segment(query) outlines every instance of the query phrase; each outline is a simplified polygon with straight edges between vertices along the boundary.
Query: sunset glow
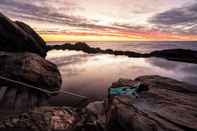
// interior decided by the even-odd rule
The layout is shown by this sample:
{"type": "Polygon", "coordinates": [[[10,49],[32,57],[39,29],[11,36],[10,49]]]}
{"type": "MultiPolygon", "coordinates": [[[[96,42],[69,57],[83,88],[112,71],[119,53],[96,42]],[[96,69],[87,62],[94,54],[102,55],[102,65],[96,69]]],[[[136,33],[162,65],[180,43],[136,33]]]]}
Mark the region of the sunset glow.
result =
{"type": "Polygon", "coordinates": [[[47,41],[193,41],[197,40],[197,2],[193,0],[144,0],[133,1],[129,0],[99,0],[99,2],[96,0],[30,0],[2,0],[0,3],[0,11],[15,20],[23,21],[31,26],[47,41]]]}

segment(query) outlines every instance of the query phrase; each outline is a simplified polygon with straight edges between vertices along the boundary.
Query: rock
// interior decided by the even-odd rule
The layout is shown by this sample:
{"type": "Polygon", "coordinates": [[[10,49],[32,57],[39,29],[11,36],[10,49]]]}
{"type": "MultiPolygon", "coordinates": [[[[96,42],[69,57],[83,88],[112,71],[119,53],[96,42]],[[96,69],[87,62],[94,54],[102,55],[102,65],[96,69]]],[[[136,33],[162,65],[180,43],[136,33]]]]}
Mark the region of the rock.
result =
{"type": "Polygon", "coordinates": [[[23,22],[18,21],[14,22],[19,26],[27,33],[35,39],[37,43],[39,43],[42,48],[44,51],[45,52],[47,52],[46,47],[46,43],[33,29],[29,26],[23,22]]]}
{"type": "Polygon", "coordinates": [[[75,42],[75,47],[78,49],[86,50],[86,49],[90,48],[89,45],[88,45],[84,42],[77,42],[76,44],[75,42]]]}
{"type": "Polygon", "coordinates": [[[141,82],[148,86],[149,90],[140,92],[137,97],[131,97],[123,95],[119,96],[115,96],[111,101],[108,110],[108,115],[109,119],[108,126],[108,130],[119,131],[119,130],[124,131],[156,131],[154,130],[162,131],[166,130],[171,131],[189,131],[187,130],[193,131],[197,130],[197,125],[195,124],[197,121],[197,88],[191,85],[171,79],[158,76],[144,76],[136,79],[134,82],[141,82]]]}
{"type": "Polygon", "coordinates": [[[32,111],[27,113],[23,113],[15,116],[12,116],[7,119],[3,120],[1,118],[0,123],[0,130],[4,130],[19,131],[30,131],[28,130],[35,131],[62,131],[64,130],[69,131],[73,131],[76,126],[76,122],[77,123],[79,119],[74,111],[71,110],[73,109],[66,107],[40,107],[42,108],[37,108],[32,111]]]}
{"type": "Polygon", "coordinates": [[[126,51],[107,49],[103,50],[103,49],[92,47],[87,44],[83,42],[79,42],[75,44],[71,44],[67,43],[62,45],[48,45],[47,48],[48,51],[53,49],[62,50],[68,49],[69,50],[83,51],[84,52],[94,54],[99,53],[104,54],[121,55],[129,57],[140,57],[144,58],[151,57],[158,57],[163,58],[174,61],[179,61],[184,62],[193,63],[197,64],[197,51],[182,49],[171,49],[158,51],[154,51],[150,53],[144,53],[146,54],[140,53],[139,53],[131,51],[126,51]]]}
{"type": "Polygon", "coordinates": [[[20,112],[27,111],[35,107],[41,106],[47,104],[48,94],[42,92],[20,84],[5,80],[5,78],[7,79],[8,78],[15,81],[20,82],[37,87],[39,89],[45,89],[48,91],[59,91],[61,87],[62,79],[61,81],[61,76],[57,68],[57,66],[37,55],[32,53],[16,53],[0,52],[0,103],[1,105],[0,109],[5,111],[7,110],[20,112]]]}
{"type": "Polygon", "coordinates": [[[86,109],[86,113],[87,115],[86,119],[87,119],[93,123],[95,123],[95,129],[99,129],[100,131],[102,130],[104,131],[106,127],[106,117],[105,102],[103,101],[95,101],[97,102],[93,102],[87,105],[85,109],[86,109]]]}
{"type": "Polygon", "coordinates": [[[159,57],[168,59],[169,60],[179,61],[183,62],[196,63],[197,65],[197,51],[182,49],[167,49],[169,50],[154,51],[149,54],[151,56],[159,57]]]}
{"type": "Polygon", "coordinates": [[[42,89],[46,89],[50,91],[56,91],[60,89],[61,85],[61,76],[57,68],[57,66],[50,62],[35,54],[31,53],[14,53],[0,52],[0,72],[1,76],[7,77],[17,81],[24,82],[31,85],[42,88],[42,89]]]}
{"type": "Polygon", "coordinates": [[[24,23],[20,22],[19,21],[15,22],[11,20],[2,14],[0,12],[0,51],[19,52],[30,52],[38,54],[43,57],[47,56],[46,55],[46,45],[43,39],[30,27],[24,23]]]}
{"type": "Polygon", "coordinates": [[[113,54],[113,50],[111,49],[106,49],[105,52],[107,54],[113,54]]]}
{"type": "Polygon", "coordinates": [[[12,130],[16,128],[20,130],[24,130],[26,129],[34,131],[41,130],[39,131],[49,130],[84,131],[130,131],[197,131],[197,124],[196,126],[197,119],[197,88],[191,85],[168,78],[157,76],[143,76],[132,80],[126,79],[122,79],[112,84],[112,88],[116,88],[122,86],[130,86],[134,88],[135,84],[140,82],[142,84],[138,91],[138,97],[133,97],[125,95],[119,95],[111,97],[104,101],[98,101],[89,103],[86,107],[81,109],[77,108],[65,107],[43,107],[37,108],[30,112],[21,114],[4,119],[0,119],[0,130],[12,130]]]}

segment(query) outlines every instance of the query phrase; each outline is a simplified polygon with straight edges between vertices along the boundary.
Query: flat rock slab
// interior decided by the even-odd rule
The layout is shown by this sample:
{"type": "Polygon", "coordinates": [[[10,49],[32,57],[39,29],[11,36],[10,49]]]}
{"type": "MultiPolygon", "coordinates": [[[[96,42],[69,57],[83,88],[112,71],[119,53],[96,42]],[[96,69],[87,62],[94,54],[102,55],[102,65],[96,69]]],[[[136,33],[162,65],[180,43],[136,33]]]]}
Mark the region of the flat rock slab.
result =
{"type": "Polygon", "coordinates": [[[128,130],[137,131],[153,131],[157,130],[166,131],[166,130],[171,131],[192,131],[197,130],[197,87],[180,82],[171,79],[158,76],[144,76],[136,79],[135,81],[139,81],[147,85],[148,85],[149,90],[144,92],[139,93],[137,98],[125,96],[118,96],[114,97],[109,110],[111,124],[110,125],[113,130],[120,130],[130,131],[128,130]],[[118,126],[114,125],[114,123],[118,123],[118,126]],[[116,128],[118,127],[121,129],[116,128]]]}

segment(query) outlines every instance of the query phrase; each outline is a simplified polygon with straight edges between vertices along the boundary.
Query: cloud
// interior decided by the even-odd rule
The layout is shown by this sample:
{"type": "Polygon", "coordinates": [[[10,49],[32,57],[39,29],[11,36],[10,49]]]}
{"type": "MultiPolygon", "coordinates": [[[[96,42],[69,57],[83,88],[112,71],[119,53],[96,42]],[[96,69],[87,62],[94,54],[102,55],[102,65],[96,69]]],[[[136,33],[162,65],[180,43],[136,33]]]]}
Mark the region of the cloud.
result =
{"type": "MultiPolygon", "coordinates": [[[[110,30],[114,30],[118,29],[111,26],[107,26],[99,25],[93,20],[87,20],[86,18],[72,15],[72,11],[78,8],[76,4],[67,2],[66,0],[41,0],[43,1],[37,0],[22,1],[20,0],[3,0],[1,1],[0,2],[0,11],[13,18],[24,21],[26,20],[37,21],[40,23],[48,23],[56,25],[60,25],[73,27],[77,27],[79,31],[80,27],[83,31],[98,30],[103,30],[101,31],[110,30]]],[[[55,28],[54,29],[54,30],[47,29],[48,32],[57,32],[57,29],[58,31],[63,33],[67,31],[66,28],[59,29],[55,28]]]]}
{"type": "Polygon", "coordinates": [[[73,9],[77,6],[72,3],[70,3],[65,0],[41,0],[43,1],[37,0],[28,0],[28,3],[27,1],[15,0],[1,0],[0,3],[0,9],[4,14],[4,12],[10,16],[18,19],[27,20],[33,20],[43,22],[47,22],[57,24],[71,24],[80,23],[84,21],[85,21],[85,19],[78,17],[70,15],[64,12],[68,12],[73,9]]]}
{"type": "Polygon", "coordinates": [[[162,13],[156,15],[152,18],[151,22],[158,24],[168,25],[185,24],[192,24],[197,22],[197,3],[185,7],[172,9],[162,13]]]}
{"type": "Polygon", "coordinates": [[[118,1],[111,0],[107,1],[106,5],[100,4],[95,0],[84,1],[82,0],[0,0],[0,11],[11,18],[26,22],[35,28],[37,31],[47,33],[56,33],[81,32],[85,34],[106,35],[121,36],[122,34],[126,36],[131,35],[136,35],[142,33],[161,32],[185,34],[197,34],[197,3],[186,7],[172,9],[156,15],[152,17],[149,22],[146,21],[150,14],[155,13],[154,11],[158,12],[160,8],[154,6],[164,2],[161,0],[157,0],[157,2],[152,5],[144,6],[151,1],[143,0],[134,2],[130,2],[130,0],[118,1]],[[130,5],[131,5],[136,8],[131,8],[130,5]],[[126,4],[129,7],[125,7],[126,4]],[[109,11],[109,17],[107,14],[109,11]],[[122,17],[126,15],[126,18],[122,17]],[[98,15],[100,17],[95,17],[98,15]],[[119,5],[123,5],[122,7],[119,5]],[[111,15],[114,14],[115,16],[111,15]]]}
{"type": "Polygon", "coordinates": [[[169,32],[183,34],[197,34],[197,2],[194,3],[180,8],[175,8],[161,13],[157,14],[150,19],[150,23],[154,24],[157,28],[164,32],[169,32]]]}

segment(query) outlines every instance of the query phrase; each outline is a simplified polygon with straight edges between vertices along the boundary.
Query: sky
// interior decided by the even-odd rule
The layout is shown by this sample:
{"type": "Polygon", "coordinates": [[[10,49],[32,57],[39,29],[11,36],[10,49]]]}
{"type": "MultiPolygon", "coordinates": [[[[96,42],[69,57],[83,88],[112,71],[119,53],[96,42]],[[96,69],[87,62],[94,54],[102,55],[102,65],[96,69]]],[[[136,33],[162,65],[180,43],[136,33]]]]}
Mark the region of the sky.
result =
{"type": "Polygon", "coordinates": [[[13,20],[23,21],[32,27],[47,41],[166,41],[192,41],[197,40],[197,0],[0,0],[0,12],[1,12],[13,20]]]}

